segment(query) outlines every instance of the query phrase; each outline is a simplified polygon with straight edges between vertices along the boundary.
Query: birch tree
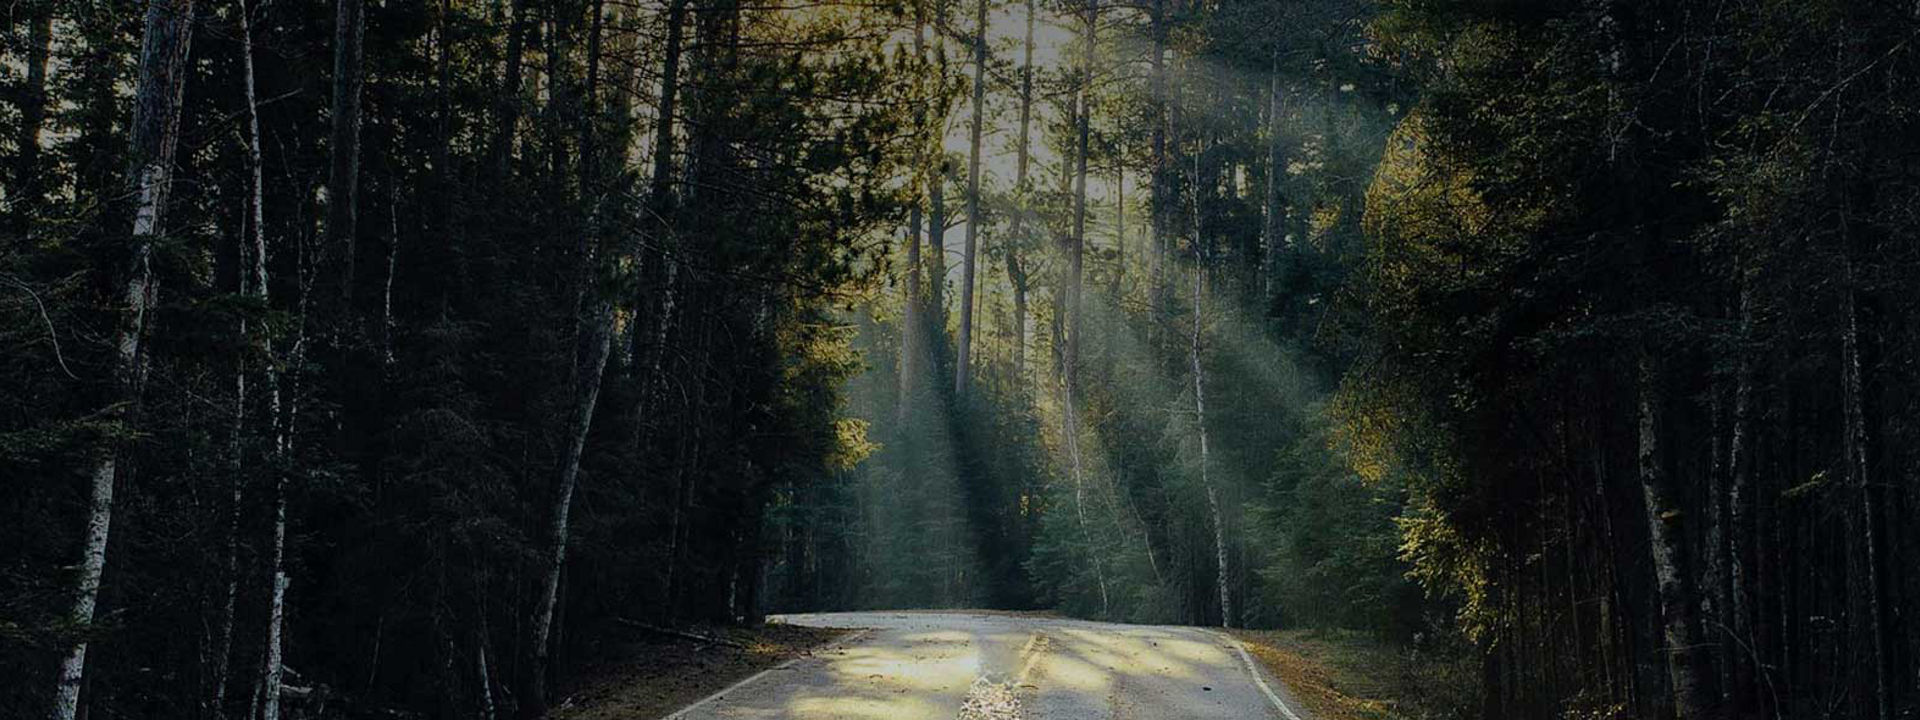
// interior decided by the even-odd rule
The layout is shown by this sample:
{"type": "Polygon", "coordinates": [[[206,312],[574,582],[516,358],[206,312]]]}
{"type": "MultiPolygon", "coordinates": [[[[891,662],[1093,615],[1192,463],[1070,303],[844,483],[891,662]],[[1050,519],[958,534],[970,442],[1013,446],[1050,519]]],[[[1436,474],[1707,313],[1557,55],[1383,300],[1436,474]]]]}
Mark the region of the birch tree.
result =
{"type": "Polygon", "coordinates": [[[1660,444],[1662,402],[1658,364],[1649,350],[1639,351],[1636,387],[1638,474],[1648,521],[1648,549],[1654,572],[1667,662],[1673,689],[1675,715],[1683,720],[1705,717],[1714,697],[1703,667],[1693,593],[1687,584],[1693,576],[1683,554],[1684,533],[1680,525],[1680,511],[1673,501],[1660,444]]]}
{"type": "MultiPolygon", "coordinates": [[[[93,621],[104,568],[113,511],[113,496],[122,454],[128,449],[125,438],[139,428],[138,407],[146,376],[142,342],[159,290],[152,273],[151,258],[155,242],[162,236],[174,154],[178,141],[181,99],[187,74],[194,15],[193,0],[149,0],[146,10],[129,150],[129,193],[133,200],[133,219],[116,313],[118,323],[114,336],[113,389],[103,413],[122,428],[96,447],[90,472],[86,530],[68,618],[76,628],[88,629],[93,621]]],[[[88,647],[83,635],[67,643],[58,672],[51,716],[56,720],[71,720],[77,716],[88,647]]]]}

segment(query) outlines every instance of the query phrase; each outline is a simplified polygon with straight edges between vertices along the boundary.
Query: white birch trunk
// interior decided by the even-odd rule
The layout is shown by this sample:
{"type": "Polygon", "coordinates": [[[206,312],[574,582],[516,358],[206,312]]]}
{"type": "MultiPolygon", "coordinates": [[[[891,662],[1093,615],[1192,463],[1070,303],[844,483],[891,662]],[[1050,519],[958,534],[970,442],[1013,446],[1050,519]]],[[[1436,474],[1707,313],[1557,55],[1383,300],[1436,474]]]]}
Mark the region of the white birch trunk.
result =
{"type": "Polygon", "coordinates": [[[1694,626],[1693,605],[1689,599],[1680,547],[1683,537],[1678,524],[1679,511],[1670,497],[1659,447],[1660,402],[1656,362],[1648,351],[1640,350],[1637,373],[1638,437],[1638,469],[1647,513],[1649,544],[1662,620],[1662,627],[1674,695],[1675,715],[1681,720],[1700,717],[1707,705],[1704,683],[1693,660],[1697,651],[1697,632],[1694,626]]]}
{"type": "Polygon", "coordinates": [[[1222,612],[1221,627],[1232,627],[1233,607],[1230,589],[1229,557],[1224,516],[1217,489],[1212,481],[1209,468],[1209,440],[1206,427],[1205,390],[1204,370],[1201,360],[1205,266],[1197,260],[1194,271],[1192,308],[1193,318],[1190,351],[1191,371],[1193,379],[1201,477],[1213,526],[1217,572],[1217,590],[1222,612]]]}
{"type": "Polygon", "coordinates": [[[488,642],[484,628],[479,635],[479,639],[477,651],[477,669],[481,692],[482,708],[482,720],[494,720],[496,714],[492,691],[491,672],[489,666],[487,650],[488,642]]]}
{"type": "MultiPolygon", "coordinates": [[[[277,372],[270,357],[271,347],[263,328],[248,337],[255,351],[268,359],[263,365],[270,423],[274,434],[268,468],[274,475],[275,513],[272,590],[269,612],[262,716],[267,720],[277,720],[283,669],[283,632],[285,592],[288,580],[284,572],[284,554],[286,515],[285,480],[278,465],[287,441],[280,429],[280,397],[277,372]]],[[[250,9],[244,0],[240,1],[240,27],[242,35],[245,91],[249,122],[249,150],[252,208],[253,244],[246,292],[264,307],[270,300],[266,259],[268,250],[264,226],[264,191],[262,151],[251,37],[250,9]]],[[[221,677],[221,687],[224,692],[226,677],[221,677]]],[[[235,502],[240,498],[236,487],[235,502]]],[[[231,613],[231,591],[228,600],[231,613]]]]}
{"type": "MultiPolygon", "coordinates": [[[[147,9],[131,139],[131,193],[135,199],[128,265],[116,338],[114,369],[117,395],[108,416],[131,424],[143,384],[141,343],[146,329],[146,313],[155,303],[158,290],[151,276],[150,259],[153,241],[163,230],[163,223],[191,38],[194,6],[192,0],[150,0],[147,9]]],[[[85,542],[68,617],[75,626],[85,628],[92,623],[105,564],[112,517],[113,493],[121,442],[114,440],[97,449],[97,459],[89,474],[90,486],[85,542]]],[[[58,670],[51,717],[55,720],[71,720],[78,714],[88,643],[80,639],[67,647],[58,670]]]]}
{"type": "Polygon", "coordinates": [[[540,595],[534,617],[533,648],[535,661],[530,678],[536,708],[544,705],[545,674],[551,649],[550,642],[559,591],[559,583],[569,540],[571,500],[577,485],[580,461],[591,424],[605,366],[611,345],[613,312],[611,303],[603,300],[583,324],[588,336],[580,349],[585,353],[576,366],[574,386],[574,405],[569,429],[568,444],[551,510],[540,595]]]}

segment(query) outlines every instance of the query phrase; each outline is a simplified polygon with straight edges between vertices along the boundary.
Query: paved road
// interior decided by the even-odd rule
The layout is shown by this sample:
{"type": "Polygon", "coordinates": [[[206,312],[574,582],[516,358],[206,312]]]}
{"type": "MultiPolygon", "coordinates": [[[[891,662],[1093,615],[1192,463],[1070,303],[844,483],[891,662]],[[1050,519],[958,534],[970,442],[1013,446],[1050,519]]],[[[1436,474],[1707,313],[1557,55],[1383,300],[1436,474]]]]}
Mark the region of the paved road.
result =
{"type": "Polygon", "coordinates": [[[1277,682],[1258,672],[1235,642],[1214,631],[1185,627],[1143,626],[969,613],[885,612],[793,615],[774,619],[800,625],[864,629],[831,648],[769,671],[670,716],[674,720],[753,719],[828,720],[1306,720],[1277,682]]]}

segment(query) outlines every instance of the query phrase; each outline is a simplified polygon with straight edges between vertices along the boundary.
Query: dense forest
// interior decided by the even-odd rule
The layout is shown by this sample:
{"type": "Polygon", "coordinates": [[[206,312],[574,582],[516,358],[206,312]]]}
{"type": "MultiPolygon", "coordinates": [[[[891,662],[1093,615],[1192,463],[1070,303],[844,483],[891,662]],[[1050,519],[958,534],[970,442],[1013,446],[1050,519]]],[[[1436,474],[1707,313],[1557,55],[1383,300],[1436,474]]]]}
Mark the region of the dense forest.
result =
{"type": "Polygon", "coordinates": [[[4,717],[541,717],[612,621],[662,626],[756,624],[773,612],[881,608],[1030,608],[1131,623],[1354,629],[1475,673],[1459,718],[1908,718],[1920,711],[1920,522],[1920,106],[1920,3],[1842,0],[14,0],[0,47],[0,690],[4,717]]]}

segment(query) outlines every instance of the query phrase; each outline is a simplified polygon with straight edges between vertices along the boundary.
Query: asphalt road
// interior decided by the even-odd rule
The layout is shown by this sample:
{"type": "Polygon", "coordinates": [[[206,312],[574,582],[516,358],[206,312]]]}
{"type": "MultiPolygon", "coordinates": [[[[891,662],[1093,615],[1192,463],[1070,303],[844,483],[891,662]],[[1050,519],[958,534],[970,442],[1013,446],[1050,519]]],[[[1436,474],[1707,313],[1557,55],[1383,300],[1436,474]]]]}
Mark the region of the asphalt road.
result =
{"type": "Polygon", "coordinates": [[[958,612],[878,612],[778,616],[773,621],[862,630],[829,648],[767,671],[669,716],[671,720],[750,719],[865,720],[1262,720],[1308,720],[1278,683],[1256,667],[1234,640],[1214,631],[1188,627],[1146,626],[958,612]]]}

